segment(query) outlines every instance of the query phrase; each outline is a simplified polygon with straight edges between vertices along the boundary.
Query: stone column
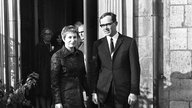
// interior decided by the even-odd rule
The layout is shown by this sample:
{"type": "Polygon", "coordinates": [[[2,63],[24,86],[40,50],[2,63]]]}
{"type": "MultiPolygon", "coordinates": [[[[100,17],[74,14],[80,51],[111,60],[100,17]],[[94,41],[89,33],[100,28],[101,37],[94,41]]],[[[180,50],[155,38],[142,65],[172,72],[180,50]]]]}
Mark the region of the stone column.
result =
{"type": "Polygon", "coordinates": [[[91,71],[91,66],[92,52],[93,42],[98,39],[97,38],[98,34],[97,36],[98,31],[97,26],[97,0],[92,0],[94,1],[88,0],[84,0],[84,17],[85,33],[85,50],[86,48],[85,52],[86,58],[85,56],[86,61],[85,59],[87,70],[87,72],[91,71]]]}
{"type": "Polygon", "coordinates": [[[5,78],[5,72],[4,68],[5,70],[5,64],[4,66],[5,62],[5,41],[4,26],[4,21],[5,23],[4,16],[4,0],[0,0],[0,78],[4,84],[5,81],[6,83],[5,78]]]}
{"type": "Polygon", "coordinates": [[[7,89],[11,86],[15,87],[17,81],[18,83],[20,75],[19,73],[18,56],[18,45],[20,45],[18,41],[18,34],[21,33],[17,31],[19,31],[18,20],[18,8],[19,0],[5,0],[5,5],[4,3],[5,9],[5,43],[5,62],[6,68],[5,66],[6,72],[6,81],[7,89]]]}

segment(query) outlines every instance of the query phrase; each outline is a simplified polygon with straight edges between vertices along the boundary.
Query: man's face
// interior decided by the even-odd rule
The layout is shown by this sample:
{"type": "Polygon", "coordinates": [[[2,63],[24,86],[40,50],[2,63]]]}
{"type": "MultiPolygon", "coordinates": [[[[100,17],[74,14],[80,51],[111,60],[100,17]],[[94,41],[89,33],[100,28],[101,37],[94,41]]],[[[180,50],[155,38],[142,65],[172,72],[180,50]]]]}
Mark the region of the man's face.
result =
{"type": "Polygon", "coordinates": [[[110,16],[106,16],[101,19],[100,20],[100,26],[105,36],[111,36],[111,37],[115,35],[117,31],[116,30],[117,22],[113,22],[112,19],[112,17],[110,16]]]}
{"type": "Polygon", "coordinates": [[[50,30],[46,30],[44,36],[43,35],[43,40],[46,42],[50,42],[52,37],[52,32],[50,30]]]}
{"type": "Polygon", "coordinates": [[[81,39],[82,40],[84,40],[84,27],[83,26],[79,26],[78,28],[78,32],[81,39]]]}
{"type": "Polygon", "coordinates": [[[58,35],[56,41],[57,39],[57,43],[60,43],[58,44],[62,43],[62,40],[61,35],[58,35]]]}

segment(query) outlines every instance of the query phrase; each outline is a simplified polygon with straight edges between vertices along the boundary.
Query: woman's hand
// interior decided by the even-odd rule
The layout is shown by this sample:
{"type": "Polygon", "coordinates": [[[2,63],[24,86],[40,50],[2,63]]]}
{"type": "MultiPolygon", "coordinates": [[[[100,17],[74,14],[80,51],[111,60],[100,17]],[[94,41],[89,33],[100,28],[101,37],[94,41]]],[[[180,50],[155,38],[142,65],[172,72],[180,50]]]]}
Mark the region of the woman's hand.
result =
{"type": "Polygon", "coordinates": [[[62,104],[60,103],[56,104],[55,103],[55,108],[63,108],[62,104]]]}

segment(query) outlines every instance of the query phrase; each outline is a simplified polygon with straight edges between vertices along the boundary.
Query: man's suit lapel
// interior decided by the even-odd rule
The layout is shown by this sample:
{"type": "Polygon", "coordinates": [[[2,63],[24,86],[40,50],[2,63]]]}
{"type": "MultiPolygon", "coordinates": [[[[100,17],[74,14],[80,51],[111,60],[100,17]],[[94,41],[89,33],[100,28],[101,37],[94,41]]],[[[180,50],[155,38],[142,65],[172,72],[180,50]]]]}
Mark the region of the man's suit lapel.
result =
{"type": "MultiPolygon", "coordinates": [[[[105,37],[102,42],[101,47],[101,51],[104,53],[102,54],[106,54],[104,55],[111,60],[111,56],[108,43],[107,40],[107,38],[105,37]]],[[[113,59],[116,54],[118,49],[121,45],[123,41],[122,35],[120,34],[119,33],[119,37],[118,37],[114,51],[113,57],[113,59]]]]}
{"type": "Polygon", "coordinates": [[[107,38],[105,37],[102,42],[101,48],[103,49],[100,51],[104,52],[102,53],[105,54],[106,57],[111,59],[111,57],[109,47],[107,40],[107,38]]]}

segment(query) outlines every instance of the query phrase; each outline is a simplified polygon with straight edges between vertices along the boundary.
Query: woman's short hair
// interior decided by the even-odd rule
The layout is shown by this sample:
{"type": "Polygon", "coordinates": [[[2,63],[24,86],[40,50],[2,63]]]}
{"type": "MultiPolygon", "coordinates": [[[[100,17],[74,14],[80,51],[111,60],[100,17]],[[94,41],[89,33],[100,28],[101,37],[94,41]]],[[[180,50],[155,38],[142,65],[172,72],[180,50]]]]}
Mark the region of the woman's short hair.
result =
{"type": "Polygon", "coordinates": [[[78,32],[76,27],[72,25],[68,25],[70,26],[66,26],[62,29],[61,34],[63,40],[66,36],[66,34],[70,32],[71,33],[76,33],[78,36],[78,32]]]}

